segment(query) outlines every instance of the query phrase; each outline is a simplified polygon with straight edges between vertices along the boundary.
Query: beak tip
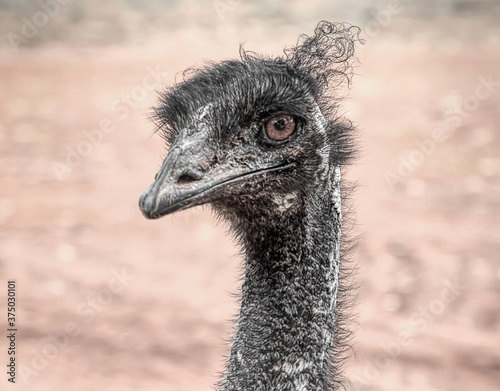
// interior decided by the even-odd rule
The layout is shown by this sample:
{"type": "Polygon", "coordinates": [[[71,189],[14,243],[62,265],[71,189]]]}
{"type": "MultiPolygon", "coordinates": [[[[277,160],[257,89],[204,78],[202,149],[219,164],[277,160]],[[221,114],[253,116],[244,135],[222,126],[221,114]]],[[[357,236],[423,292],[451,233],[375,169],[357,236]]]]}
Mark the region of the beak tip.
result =
{"type": "Polygon", "coordinates": [[[156,205],[155,198],[151,196],[150,192],[147,190],[140,196],[139,201],[139,207],[144,216],[149,219],[155,219],[159,217],[157,213],[157,207],[156,205]]]}

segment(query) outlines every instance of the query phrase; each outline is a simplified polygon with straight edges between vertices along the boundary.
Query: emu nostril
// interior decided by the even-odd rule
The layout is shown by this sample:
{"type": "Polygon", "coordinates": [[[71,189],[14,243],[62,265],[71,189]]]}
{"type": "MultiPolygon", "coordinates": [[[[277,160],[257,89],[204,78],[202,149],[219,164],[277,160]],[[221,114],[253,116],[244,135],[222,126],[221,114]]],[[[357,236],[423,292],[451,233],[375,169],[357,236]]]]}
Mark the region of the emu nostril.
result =
{"type": "Polygon", "coordinates": [[[196,178],[194,175],[190,174],[182,174],[177,180],[177,184],[185,184],[190,183],[199,179],[200,178],[196,178]]]}

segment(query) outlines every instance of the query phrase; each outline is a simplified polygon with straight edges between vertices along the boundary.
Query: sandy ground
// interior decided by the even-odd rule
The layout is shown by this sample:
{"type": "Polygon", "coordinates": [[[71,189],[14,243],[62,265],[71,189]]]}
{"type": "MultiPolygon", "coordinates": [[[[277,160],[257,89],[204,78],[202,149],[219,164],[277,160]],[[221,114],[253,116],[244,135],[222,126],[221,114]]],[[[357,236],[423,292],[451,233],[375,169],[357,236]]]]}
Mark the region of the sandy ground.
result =
{"type": "MultiPolygon", "coordinates": [[[[137,206],[139,196],[152,180],[165,150],[147,117],[155,100],[155,90],[173,82],[178,72],[205,59],[236,57],[239,43],[246,40],[248,49],[276,54],[314,26],[311,22],[307,31],[289,25],[272,40],[264,27],[253,33],[245,27],[207,32],[196,25],[154,39],[147,45],[113,45],[83,48],[54,44],[12,52],[8,47],[0,51],[0,302],[2,307],[0,354],[2,369],[7,364],[6,321],[7,280],[17,281],[17,384],[8,384],[4,373],[0,379],[0,390],[98,390],[103,391],[210,390],[222,370],[236,304],[231,294],[237,292],[241,258],[224,225],[215,222],[208,209],[198,208],[153,221],[144,220],[137,206]]],[[[407,38],[396,33],[371,37],[358,54],[362,64],[343,110],[361,129],[361,157],[348,175],[360,185],[353,197],[358,221],[353,233],[362,235],[355,258],[358,267],[354,355],[346,365],[348,389],[364,391],[393,390],[458,390],[495,391],[500,389],[500,234],[500,134],[497,126],[500,104],[500,45],[497,33],[478,39],[407,38]]]]}

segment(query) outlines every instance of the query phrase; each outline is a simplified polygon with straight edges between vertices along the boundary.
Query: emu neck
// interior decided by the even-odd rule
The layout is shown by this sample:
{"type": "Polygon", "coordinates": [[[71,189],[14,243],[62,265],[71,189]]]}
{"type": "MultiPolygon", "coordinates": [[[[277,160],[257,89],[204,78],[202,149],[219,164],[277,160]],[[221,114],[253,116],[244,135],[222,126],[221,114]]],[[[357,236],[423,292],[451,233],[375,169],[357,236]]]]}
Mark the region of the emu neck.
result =
{"type": "Polygon", "coordinates": [[[221,384],[221,390],[271,390],[275,391],[294,390],[312,391],[335,389],[335,375],[331,355],[335,342],[336,308],[339,266],[339,247],[341,224],[340,199],[340,168],[329,170],[310,194],[303,195],[299,208],[276,224],[260,225],[262,232],[246,238],[246,258],[244,280],[242,288],[241,308],[225,377],[221,384]]]}

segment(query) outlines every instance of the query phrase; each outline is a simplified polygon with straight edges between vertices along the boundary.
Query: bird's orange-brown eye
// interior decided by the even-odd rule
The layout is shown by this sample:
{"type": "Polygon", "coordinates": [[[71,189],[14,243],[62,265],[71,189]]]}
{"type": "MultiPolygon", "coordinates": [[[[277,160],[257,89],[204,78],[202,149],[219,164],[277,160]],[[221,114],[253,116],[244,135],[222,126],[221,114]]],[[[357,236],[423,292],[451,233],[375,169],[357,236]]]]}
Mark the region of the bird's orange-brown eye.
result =
{"type": "Polygon", "coordinates": [[[270,118],[264,123],[266,135],[272,140],[277,141],[281,141],[285,140],[292,135],[296,127],[296,123],[294,117],[290,115],[282,114],[284,115],[277,115],[270,118]]]}

